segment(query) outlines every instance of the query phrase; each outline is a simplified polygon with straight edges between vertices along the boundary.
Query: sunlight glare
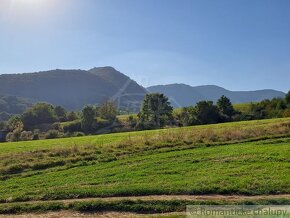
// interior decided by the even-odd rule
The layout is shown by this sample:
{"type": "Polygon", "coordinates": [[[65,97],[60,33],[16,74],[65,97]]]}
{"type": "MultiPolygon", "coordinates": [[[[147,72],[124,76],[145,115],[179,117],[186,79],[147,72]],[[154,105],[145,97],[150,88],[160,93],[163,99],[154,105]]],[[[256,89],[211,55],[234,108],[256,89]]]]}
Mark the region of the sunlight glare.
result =
{"type": "Polygon", "coordinates": [[[0,7],[5,9],[0,10],[0,20],[6,20],[6,22],[9,22],[14,25],[19,25],[25,27],[31,26],[32,27],[38,23],[45,22],[51,20],[50,18],[53,18],[56,11],[60,11],[61,7],[60,8],[59,0],[0,0],[0,7]]]}
{"type": "Polygon", "coordinates": [[[12,0],[12,3],[13,5],[18,4],[39,4],[37,5],[42,4],[43,4],[47,1],[45,0],[12,0]]]}

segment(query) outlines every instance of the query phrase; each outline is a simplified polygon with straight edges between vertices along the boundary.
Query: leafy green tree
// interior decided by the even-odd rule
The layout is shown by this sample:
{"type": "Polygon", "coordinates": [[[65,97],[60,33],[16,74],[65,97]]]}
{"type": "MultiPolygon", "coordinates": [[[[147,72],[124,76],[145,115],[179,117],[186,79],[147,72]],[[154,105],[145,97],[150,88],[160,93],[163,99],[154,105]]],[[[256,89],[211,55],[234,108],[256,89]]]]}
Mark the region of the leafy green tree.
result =
{"type": "Polygon", "coordinates": [[[108,100],[104,102],[99,106],[101,107],[98,107],[98,113],[101,118],[111,121],[115,120],[117,115],[117,107],[114,101],[108,100]]]}
{"type": "Polygon", "coordinates": [[[72,111],[68,113],[67,116],[67,120],[69,121],[73,121],[78,119],[79,118],[77,114],[73,111],[72,111]]]}
{"type": "Polygon", "coordinates": [[[290,92],[289,90],[285,97],[285,99],[286,103],[290,105],[290,92]]]}
{"type": "Polygon", "coordinates": [[[6,137],[7,141],[19,141],[21,136],[21,131],[22,133],[23,129],[24,126],[20,117],[18,116],[12,116],[8,121],[8,127],[10,131],[10,132],[6,137]]]}
{"type": "Polygon", "coordinates": [[[220,122],[222,120],[220,115],[218,107],[215,105],[214,105],[212,101],[199,101],[195,107],[196,118],[198,123],[201,124],[211,124],[220,122]]]}
{"type": "Polygon", "coordinates": [[[189,107],[185,107],[183,108],[179,111],[175,113],[175,118],[179,125],[182,126],[186,126],[193,125],[197,123],[195,108],[196,107],[191,106],[189,107]]]}
{"type": "Polygon", "coordinates": [[[137,122],[136,116],[135,118],[133,115],[129,115],[128,120],[127,118],[127,122],[131,128],[134,128],[136,126],[137,122]]]}
{"type": "Polygon", "coordinates": [[[276,102],[275,106],[276,106],[275,110],[279,111],[280,110],[281,111],[287,108],[286,102],[282,99],[277,99],[276,102]]]}
{"type": "Polygon", "coordinates": [[[57,120],[56,115],[55,115],[53,106],[51,104],[43,103],[38,103],[34,105],[26,111],[25,111],[21,117],[22,120],[24,124],[25,129],[33,129],[34,127],[35,126],[41,124],[47,124],[55,122],[57,120]]]}
{"type": "Polygon", "coordinates": [[[141,128],[158,128],[163,126],[167,123],[171,122],[173,109],[169,102],[167,97],[162,94],[158,93],[152,93],[150,94],[146,94],[146,95],[144,99],[141,111],[138,115],[139,119],[139,126],[141,126],[141,128]]]}
{"type": "Polygon", "coordinates": [[[92,106],[87,105],[87,106],[84,107],[82,111],[81,123],[81,127],[82,129],[85,133],[89,133],[93,131],[94,129],[95,120],[96,112],[95,108],[92,106]]]}
{"type": "Polygon", "coordinates": [[[62,122],[67,121],[67,112],[64,108],[60,106],[56,106],[54,109],[54,112],[56,116],[58,121],[62,122]]]}
{"type": "Polygon", "coordinates": [[[236,114],[234,113],[236,113],[234,108],[230,100],[230,99],[223,95],[223,96],[220,97],[217,102],[217,106],[222,115],[224,116],[226,121],[231,121],[233,116],[236,114]]]}
{"type": "Polygon", "coordinates": [[[20,117],[16,115],[13,116],[9,119],[7,123],[8,129],[12,132],[17,129],[17,130],[21,130],[22,132],[23,128],[23,123],[20,117]]]}

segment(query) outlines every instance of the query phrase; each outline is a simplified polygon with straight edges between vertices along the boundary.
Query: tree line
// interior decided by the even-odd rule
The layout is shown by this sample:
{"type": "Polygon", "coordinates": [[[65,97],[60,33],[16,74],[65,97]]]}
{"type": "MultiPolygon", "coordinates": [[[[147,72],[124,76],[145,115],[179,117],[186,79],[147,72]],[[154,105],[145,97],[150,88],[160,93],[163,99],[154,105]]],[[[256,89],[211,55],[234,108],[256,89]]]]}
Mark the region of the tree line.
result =
{"type": "Polygon", "coordinates": [[[125,121],[117,118],[118,112],[115,102],[108,100],[99,105],[86,105],[80,112],[66,111],[62,106],[55,106],[45,103],[38,103],[27,109],[23,114],[13,116],[6,122],[0,122],[0,130],[7,132],[6,141],[35,140],[45,138],[49,138],[66,137],[113,132],[154,129],[163,128],[167,126],[184,126],[210,124],[235,121],[284,117],[290,117],[290,90],[284,98],[275,98],[271,100],[266,100],[256,103],[247,104],[246,110],[242,111],[236,110],[228,97],[222,95],[215,104],[213,101],[199,101],[196,105],[177,109],[174,110],[166,96],[160,93],[154,93],[146,94],[140,111],[137,116],[129,115],[125,121]]]}

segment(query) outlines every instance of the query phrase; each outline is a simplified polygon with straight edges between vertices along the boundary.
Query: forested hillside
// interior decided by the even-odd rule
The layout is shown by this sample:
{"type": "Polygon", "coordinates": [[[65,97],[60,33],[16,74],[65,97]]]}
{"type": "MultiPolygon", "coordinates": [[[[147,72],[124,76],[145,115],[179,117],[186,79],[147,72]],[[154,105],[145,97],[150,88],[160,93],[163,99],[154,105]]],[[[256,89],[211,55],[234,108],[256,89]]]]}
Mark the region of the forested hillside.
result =
{"type": "Polygon", "coordinates": [[[125,110],[136,111],[140,109],[140,104],[146,92],[146,90],[128,77],[111,67],[104,67],[102,68],[95,68],[89,71],[79,70],[54,70],[35,73],[15,74],[6,74],[0,75],[0,94],[20,96],[37,101],[44,101],[56,105],[60,105],[71,110],[76,110],[80,109],[87,104],[99,104],[110,98],[117,101],[120,110],[125,110]]]}

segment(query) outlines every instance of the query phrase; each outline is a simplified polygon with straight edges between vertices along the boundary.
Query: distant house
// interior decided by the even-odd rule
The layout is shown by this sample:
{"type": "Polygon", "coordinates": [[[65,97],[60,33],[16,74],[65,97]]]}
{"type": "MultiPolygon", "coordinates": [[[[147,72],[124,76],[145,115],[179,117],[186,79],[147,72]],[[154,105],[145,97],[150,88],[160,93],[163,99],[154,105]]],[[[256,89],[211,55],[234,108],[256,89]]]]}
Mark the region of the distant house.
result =
{"type": "Polygon", "coordinates": [[[0,142],[5,142],[6,140],[6,136],[8,132],[6,131],[0,131],[0,142]]]}

